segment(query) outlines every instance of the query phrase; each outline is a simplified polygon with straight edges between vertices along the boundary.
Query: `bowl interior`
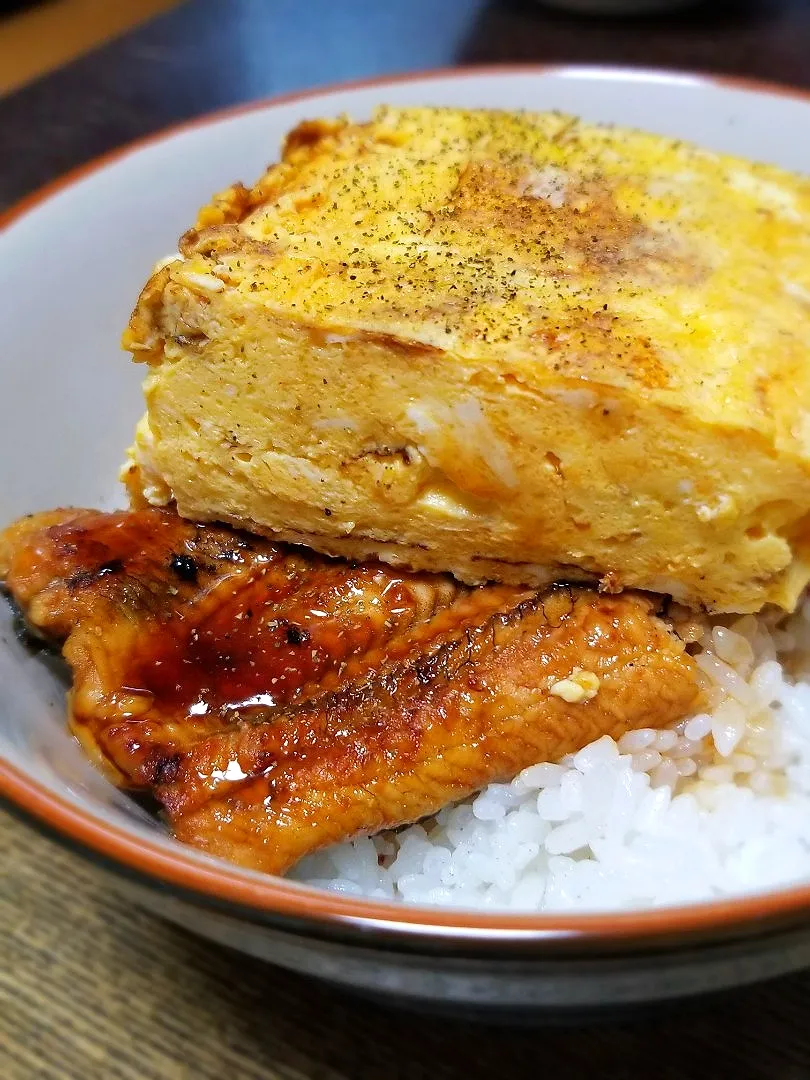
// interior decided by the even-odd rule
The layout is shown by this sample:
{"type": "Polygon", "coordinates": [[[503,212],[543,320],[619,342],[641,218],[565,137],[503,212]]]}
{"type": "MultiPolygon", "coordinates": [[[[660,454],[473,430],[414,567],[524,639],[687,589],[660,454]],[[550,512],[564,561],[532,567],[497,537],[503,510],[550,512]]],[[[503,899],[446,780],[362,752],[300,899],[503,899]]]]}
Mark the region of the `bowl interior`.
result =
{"type": "MultiPolygon", "coordinates": [[[[175,248],[176,240],[211,193],[238,178],[249,181],[277,156],[282,135],[301,118],[347,112],[361,119],[380,103],[560,109],[598,120],[637,126],[810,173],[810,102],[786,95],[718,85],[700,78],[600,69],[515,70],[437,75],[322,93],[217,118],[141,146],[67,184],[26,212],[12,217],[0,240],[0,261],[6,269],[3,349],[0,359],[0,461],[4,462],[0,499],[0,525],[26,512],[63,505],[111,506],[123,500],[115,477],[141,407],[139,384],[143,374],[119,349],[119,335],[153,262],[175,248]]],[[[177,847],[136,803],[114,789],[86,760],[65,729],[64,678],[53,664],[45,663],[18,639],[9,606],[0,603],[0,757],[90,817],[168,851],[177,847]]],[[[248,880],[257,877],[231,867],[225,873],[248,880]]],[[[211,864],[205,857],[186,852],[186,857],[211,864]]]]}

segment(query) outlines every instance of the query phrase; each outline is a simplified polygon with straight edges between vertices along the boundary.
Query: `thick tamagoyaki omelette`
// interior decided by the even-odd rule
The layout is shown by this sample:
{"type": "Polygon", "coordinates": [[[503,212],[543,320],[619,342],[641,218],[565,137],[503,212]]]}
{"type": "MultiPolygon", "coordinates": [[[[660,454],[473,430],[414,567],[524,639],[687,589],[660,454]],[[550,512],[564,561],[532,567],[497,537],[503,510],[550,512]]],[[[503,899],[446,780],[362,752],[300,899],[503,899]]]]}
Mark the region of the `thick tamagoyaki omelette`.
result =
{"type": "Polygon", "coordinates": [[[650,134],[586,123],[562,114],[382,108],[368,124],[339,120],[304,122],[287,137],[282,156],[250,190],[238,183],[215,198],[181,240],[179,255],[158,267],[142,292],[123,343],[148,365],[145,411],[125,477],[133,493],[197,521],[217,520],[350,559],[373,556],[417,569],[448,570],[469,584],[489,579],[540,586],[555,580],[597,581],[606,592],[634,586],[716,611],[755,612],[768,602],[792,609],[810,573],[810,180],[650,134]]]}

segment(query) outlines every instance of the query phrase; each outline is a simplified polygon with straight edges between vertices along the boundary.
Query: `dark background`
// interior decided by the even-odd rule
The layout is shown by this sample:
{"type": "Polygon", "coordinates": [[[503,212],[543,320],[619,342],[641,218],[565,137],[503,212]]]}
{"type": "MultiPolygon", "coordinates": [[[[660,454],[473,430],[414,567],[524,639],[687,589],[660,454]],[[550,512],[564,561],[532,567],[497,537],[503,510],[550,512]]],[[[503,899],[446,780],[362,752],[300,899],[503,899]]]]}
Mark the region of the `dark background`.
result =
{"type": "Polygon", "coordinates": [[[240,101],[338,81],[448,65],[498,62],[613,63],[681,68],[738,74],[810,86],[810,2],[806,0],[708,0],[681,14],[638,19],[590,18],[554,12],[531,0],[189,0],[179,8],[0,101],[0,204],[8,204],[65,170],[112,147],[182,119],[240,101]]]}
{"type": "MultiPolygon", "coordinates": [[[[652,1017],[638,1015],[592,1027],[513,1031],[396,1012],[216,948],[131,907],[88,862],[8,818],[0,823],[0,1068],[4,1080],[299,1080],[512,1080],[810,1080],[810,976],[800,976],[709,1001],[670,1005],[652,1017]]],[[[708,1],[687,14],[639,20],[585,19],[553,13],[528,0],[190,0],[174,11],[0,101],[0,202],[6,205],[89,158],[172,123],[236,102],[342,80],[448,65],[495,62],[618,63],[731,73],[810,87],[810,0],[708,1]]]]}

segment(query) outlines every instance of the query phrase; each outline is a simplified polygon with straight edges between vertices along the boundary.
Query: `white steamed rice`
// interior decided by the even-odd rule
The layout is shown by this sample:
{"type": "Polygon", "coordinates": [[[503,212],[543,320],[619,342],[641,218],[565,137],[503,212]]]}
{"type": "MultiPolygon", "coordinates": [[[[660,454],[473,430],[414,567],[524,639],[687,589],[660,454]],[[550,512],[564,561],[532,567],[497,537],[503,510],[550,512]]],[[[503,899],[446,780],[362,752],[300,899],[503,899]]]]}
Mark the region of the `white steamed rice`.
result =
{"type": "Polygon", "coordinates": [[[472,799],[400,831],[346,843],[303,860],[291,876],[337,893],[433,905],[529,911],[600,911],[693,902],[810,881],[810,604],[808,600],[796,615],[780,623],[771,615],[716,621],[703,632],[697,659],[708,692],[709,710],[665,730],[641,729],[626,734],[617,742],[605,736],[557,764],[536,764],[507,784],[492,784],[472,799]]]}

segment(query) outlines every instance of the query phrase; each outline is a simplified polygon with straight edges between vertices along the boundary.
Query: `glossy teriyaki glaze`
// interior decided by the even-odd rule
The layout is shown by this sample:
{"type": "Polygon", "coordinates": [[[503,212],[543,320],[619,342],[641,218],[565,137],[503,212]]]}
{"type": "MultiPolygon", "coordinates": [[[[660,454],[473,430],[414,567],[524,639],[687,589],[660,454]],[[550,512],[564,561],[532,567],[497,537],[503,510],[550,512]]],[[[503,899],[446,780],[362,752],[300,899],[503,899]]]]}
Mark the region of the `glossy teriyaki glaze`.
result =
{"type": "Polygon", "coordinates": [[[541,591],[498,585],[466,590],[447,577],[399,573],[376,564],[355,565],[272,544],[220,526],[197,526],[167,511],[145,510],[107,515],[91,511],[59,511],[23,520],[0,536],[0,575],[36,631],[61,641],[74,673],[72,728],[87,750],[125,785],[152,788],[178,837],[247,866],[281,874],[305,854],[336,841],[414,821],[538,761],[557,759],[606,733],[616,737],[632,726],[672,723],[694,706],[697,695],[695,667],[682,642],[658,616],[656,600],[638,595],[603,596],[593,589],[560,586],[541,591]]]}

